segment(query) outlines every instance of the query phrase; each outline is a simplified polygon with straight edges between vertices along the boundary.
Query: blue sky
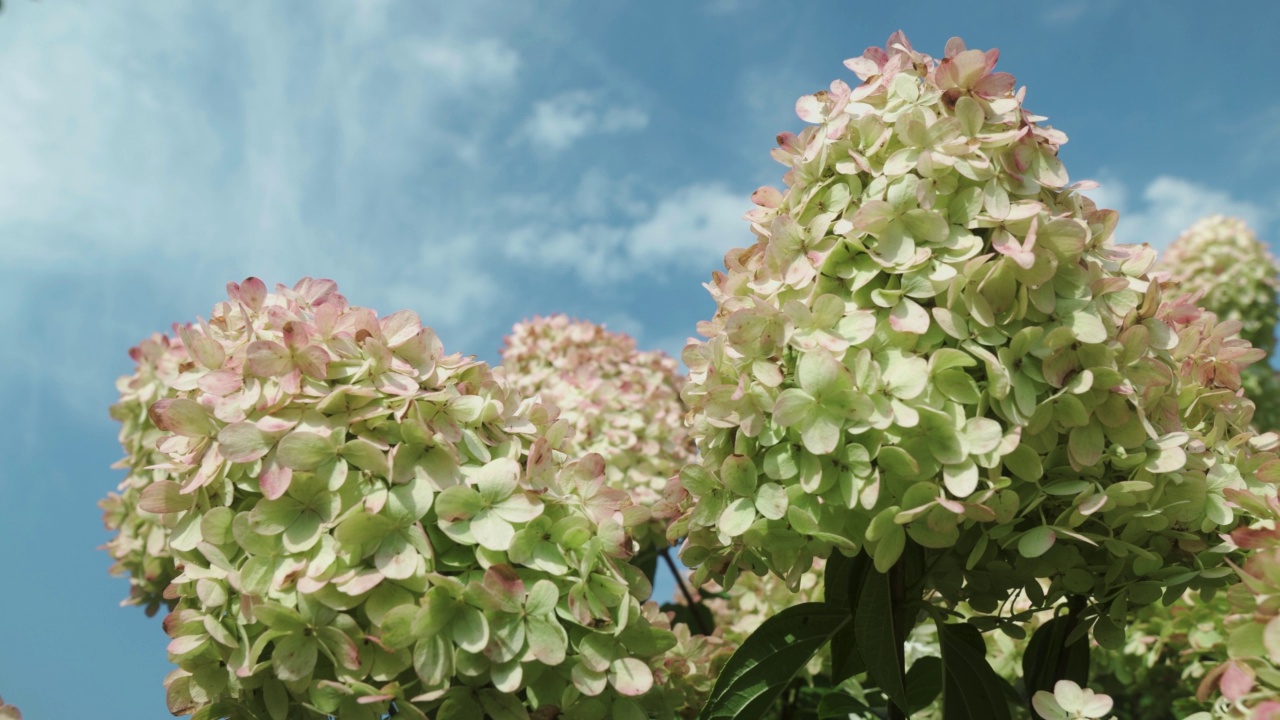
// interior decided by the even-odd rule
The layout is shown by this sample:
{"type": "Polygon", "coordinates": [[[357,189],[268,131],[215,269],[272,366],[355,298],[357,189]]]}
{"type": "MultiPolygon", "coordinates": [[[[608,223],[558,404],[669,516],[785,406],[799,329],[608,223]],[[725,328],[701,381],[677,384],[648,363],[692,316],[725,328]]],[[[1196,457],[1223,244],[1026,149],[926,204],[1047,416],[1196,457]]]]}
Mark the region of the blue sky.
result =
{"type": "Polygon", "coordinates": [[[1062,155],[1073,178],[1101,180],[1097,199],[1122,211],[1120,238],[1163,245],[1199,216],[1218,211],[1243,216],[1268,240],[1280,239],[1280,85],[1274,73],[1276,3],[1114,2],[1083,0],[1040,4],[708,1],[643,3],[547,1],[253,3],[7,0],[0,20],[0,458],[0,693],[30,718],[168,718],[160,682],[168,670],[159,620],[116,604],[128,593],[126,580],[109,577],[97,501],[118,483],[116,427],[107,415],[116,377],[130,371],[127,349],[149,333],[208,312],[228,281],[256,274],[271,284],[309,275],[334,278],[353,303],[389,312],[408,306],[438,330],[447,348],[493,360],[509,325],[535,313],[566,312],[636,334],[642,346],[677,351],[713,306],[701,286],[727,249],[752,242],[742,215],[756,186],[779,183],[782,169],[768,157],[776,132],[799,129],[793,101],[839,77],[857,81],[840,63],[903,28],[917,48],[939,56],[947,37],[960,34],[972,47],[1002,49],[1000,66],[1029,87],[1027,105],[1071,137],[1062,155]]]}

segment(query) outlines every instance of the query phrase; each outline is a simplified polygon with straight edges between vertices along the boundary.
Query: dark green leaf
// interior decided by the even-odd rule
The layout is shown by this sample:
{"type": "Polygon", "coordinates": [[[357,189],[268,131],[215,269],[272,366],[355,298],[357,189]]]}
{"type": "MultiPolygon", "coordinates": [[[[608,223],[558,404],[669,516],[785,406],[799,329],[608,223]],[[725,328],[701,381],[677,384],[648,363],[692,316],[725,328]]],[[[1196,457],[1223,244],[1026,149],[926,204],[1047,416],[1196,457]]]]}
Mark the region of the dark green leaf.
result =
{"type": "Polygon", "coordinates": [[[941,658],[929,656],[920,658],[914,662],[907,672],[906,679],[907,711],[909,715],[923,709],[932,703],[942,691],[943,681],[943,670],[941,658]]]}
{"type": "Polygon", "coordinates": [[[833,635],[850,621],[847,610],[832,608],[823,603],[804,603],[786,609],[767,620],[743,642],[724,667],[707,703],[699,716],[700,720],[728,719],[751,720],[763,716],[794,676],[833,635]]]}
{"type": "MultiPolygon", "coordinates": [[[[872,571],[872,564],[868,555],[861,553],[851,559],[838,552],[834,551],[825,568],[824,598],[826,602],[834,607],[844,608],[852,614],[855,610],[867,573],[872,571]]],[[[852,676],[865,672],[865,665],[858,651],[853,626],[851,622],[834,635],[831,642],[832,656],[832,682],[837,684],[852,676]]]]}
{"type": "Polygon", "coordinates": [[[707,634],[715,628],[714,617],[709,609],[702,603],[698,602],[692,607],[684,604],[666,603],[660,606],[661,611],[674,613],[673,624],[685,624],[696,634],[707,634]],[[708,632],[704,632],[701,628],[706,628],[708,632]]]}
{"type": "Polygon", "coordinates": [[[826,695],[819,704],[818,715],[821,720],[847,720],[849,715],[866,713],[870,708],[850,695],[839,691],[835,691],[826,695]]]}
{"type": "Polygon", "coordinates": [[[1028,700],[1038,691],[1051,691],[1058,680],[1065,679],[1075,682],[1082,687],[1087,687],[1089,666],[1089,641],[1082,635],[1069,644],[1067,640],[1076,622],[1072,616],[1064,615],[1049,620],[1034,633],[1028,643],[1022,662],[1024,683],[1028,700]]]}
{"type": "Polygon", "coordinates": [[[857,601],[857,608],[853,618],[853,625],[857,648],[870,678],[894,704],[903,709],[907,708],[906,693],[898,659],[900,647],[894,636],[893,602],[891,596],[888,574],[877,572],[868,572],[857,601]]]}
{"type": "Polygon", "coordinates": [[[638,554],[630,560],[630,563],[641,571],[649,581],[651,587],[654,584],[658,558],[658,552],[655,550],[648,550],[638,554]]]}
{"type": "Polygon", "coordinates": [[[948,720],[1010,720],[1010,713],[1005,681],[999,677],[986,661],[984,644],[979,632],[971,626],[963,623],[950,624],[938,623],[944,673],[943,694],[943,719],[948,720]]]}

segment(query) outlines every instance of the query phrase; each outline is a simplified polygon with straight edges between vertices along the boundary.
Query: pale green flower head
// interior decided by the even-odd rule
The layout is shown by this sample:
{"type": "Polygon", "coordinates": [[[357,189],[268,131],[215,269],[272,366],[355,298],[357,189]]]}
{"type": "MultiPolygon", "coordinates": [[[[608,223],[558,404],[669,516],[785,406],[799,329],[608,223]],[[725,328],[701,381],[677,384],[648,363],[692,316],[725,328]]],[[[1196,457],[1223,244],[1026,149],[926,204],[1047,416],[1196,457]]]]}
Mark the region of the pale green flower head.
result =
{"type": "Polygon", "coordinates": [[[788,167],[785,191],[761,187],[748,218],[757,243],[731,252],[708,286],[718,309],[682,354],[691,374],[683,391],[701,459],[683,469],[671,500],[684,509],[668,537],[688,537],[681,554],[698,583],[713,579],[730,588],[742,571],[775,573],[794,586],[817,558],[866,551],[883,573],[912,545],[923,548],[933,590],[947,603],[966,601],[979,613],[994,613],[1012,594],[1025,593],[1037,607],[1051,607],[1070,593],[1094,599],[1084,616],[1110,643],[1129,608],[1187,587],[1224,582],[1219,533],[1237,523],[1222,490],[1254,484],[1260,447],[1249,445],[1250,402],[1239,397],[1239,369],[1263,355],[1232,334],[1239,325],[1165,298],[1170,290],[1146,275],[1156,256],[1148,247],[1113,244],[1117,213],[1099,209],[1069,181],[1057,151],[1067,138],[1025,109],[1011,75],[993,72],[998,52],[970,50],[953,38],[940,61],[918,52],[898,33],[884,49],[874,48],[846,63],[864,82],[853,88],[841,81],[796,103],[805,131],[781,134],[773,156],[788,167]]]}
{"type": "Polygon", "coordinates": [[[183,341],[197,356],[184,364],[169,393],[147,407],[168,476],[145,487],[141,502],[160,515],[177,572],[164,594],[177,602],[164,624],[175,669],[165,681],[171,711],[203,718],[381,718],[394,709],[396,716],[451,719],[556,715],[564,718],[671,717],[699,693],[668,671],[666,653],[679,643],[666,618],[640,601],[651,592],[646,578],[626,562],[637,547],[625,528],[631,500],[605,483],[605,465],[599,455],[566,456],[554,408],[522,397],[480,361],[444,353],[435,334],[408,310],[380,318],[371,310],[350,306],[331,281],[307,279],[271,293],[256,278],[229,286],[230,296],[183,341]]]}
{"type": "Polygon", "coordinates": [[[1267,247],[1242,219],[1214,214],[1197,221],[1174,241],[1161,259],[1157,269],[1167,273],[1180,291],[1199,295],[1198,304],[1226,320],[1239,320],[1242,324],[1241,335],[1255,347],[1263,349],[1269,356],[1274,348],[1276,327],[1280,314],[1277,292],[1280,287],[1280,265],[1267,247]]]}
{"type": "Polygon", "coordinates": [[[659,351],[639,351],[632,336],[607,330],[604,326],[557,315],[518,322],[504,341],[502,365],[512,386],[525,397],[537,397],[559,408],[559,418],[571,429],[561,446],[571,455],[598,453],[605,459],[608,484],[629,493],[638,510],[648,509],[653,518],[629,517],[633,534],[644,549],[666,545],[662,498],[668,480],[696,455],[693,440],[683,422],[685,409],[678,392],[684,381],[673,358],[659,351]]]}

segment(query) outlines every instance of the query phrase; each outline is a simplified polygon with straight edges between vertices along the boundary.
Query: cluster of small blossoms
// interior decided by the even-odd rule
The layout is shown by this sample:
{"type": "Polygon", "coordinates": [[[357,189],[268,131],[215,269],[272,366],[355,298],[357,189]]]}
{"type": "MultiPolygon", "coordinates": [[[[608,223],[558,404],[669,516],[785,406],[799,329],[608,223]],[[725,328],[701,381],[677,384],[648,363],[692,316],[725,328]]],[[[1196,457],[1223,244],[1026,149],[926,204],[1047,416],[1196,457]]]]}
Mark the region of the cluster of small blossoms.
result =
{"type": "Polygon", "coordinates": [[[178,572],[168,593],[178,602],[164,624],[175,669],[165,681],[171,712],[206,717],[377,719],[386,715],[439,719],[493,717],[621,718],[674,717],[695,692],[678,685],[687,674],[664,654],[678,643],[665,617],[640,602],[650,591],[646,578],[626,562],[635,548],[624,527],[631,506],[626,494],[608,487],[599,454],[568,460],[559,444],[567,429],[551,408],[521,397],[483,363],[443,352],[436,335],[407,310],[379,319],[372,310],[350,306],[331,281],[306,279],[272,293],[253,278],[228,287],[230,296],[183,341],[193,358],[173,384],[179,395],[158,400],[148,408],[169,478],[148,484],[138,502],[163,514],[178,572]]]}
{"type": "MultiPolygon", "coordinates": [[[[1149,247],[1112,244],[1117,213],[1099,209],[1068,182],[1057,152],[1066,137],[1026,111],[1011,75],[992,72],[998,52],[970,50],[954,38],[941,61],[920,54],[900,35],[846,63],[864,82],[853,88],[840,81],[796,104],[806,130],[782,134],[773,156],[788,167],[785,192],[761,187],[749,218],[757,244],[730,252],[709,287],[718,309],[682,355],[691,372],[684,391],[701,460],[681,470],[685,509],[667,536],[688,536],[681,555],[699,583],[712,578],[731,588],[741,571],[776,573],[794,586],[816,557],[866,551],[882,573],[897,561],[909,539],[930,553],[932,589],[948,603],[964,601],[986,614],[1019,590],[1045,608],[1074,593],[1093,599],[1087,619],[1095,621],[1102,603],[1124,610],[1186,587],[1220,581],[1226,570],[1212,548],[1237,519],[1220,495],[1223,488],[1256,483],[1247,425],[1251,404],[1238,397],[1239,367],[1263,356],[1229,335],[1240,325],[1204,315],[1194,325],[1146,273],[1156,257],[1149,247]]],[[[1110,640],[1120,629],[1103,626],[1110,640]]]]}
{"type": "MultiPolygon", "coordinates": [[[[170,480],[171,468],[161,466],[166,457],[156,449],[157,441],[165,434],[151,420],[147,410],[158,400],[178,397],[177,380],[194,363],[180,338],[157,333],[129,351],[136,364],[135,372],[116,381],[121,400],[110,408],[111,417],[121,423],[119,441],[127,456],[112,467],[129,471],[114,493],[98,503],[104,512],[103,519],[106,528],[117,533],[104,547],[115,561],[111,569],[112,574],[128,576],[131,584],[129,597],[123,604],[144,606],[148,615],[154,615],[163,604],[172,605],[162,594],[177,573],[166,543],[169,531],[161,522],[161,517],[139,502],[141,495],[153,482],[170,480]]],[[[190,334],[189,329],[179,327],[179,334],[190,334]]]]}
{"type": "Polygon", "coordinates": [[[1045,691],[1038,691],[1032,699],[1033,707],[1042,720],[1094,720],[1108,717],[1114,704],[1112,698],[1105,694],[1099,694],[1088,688],[1082,688],[1071,680],[1059,680],[1055,685],[1052,693],[1045,691]]]}
{"type": "MultiPolygon", "coordinates": [[[[537,396],[559,408],[559,418],[571,427],[563,446],[572,455],[597,453],[605,458],[608,484],[629,493],[635,504],[650,509],[660,500],[667,481],[695,456],[694,442],[682,423],[685,410],[678,393],[683,380],[674,359],[659,351],[637,351],[635,340],[624,333],[610,332],[602,326],[559,315],[517,323],[504,341],[502,365],[512,386],[525,397],[537,396]]],[[[658,517],[631,530],[644,549],[665,543],[666,520],[658,517]]]]}
{"type": "MultiPolygon", "coordinates": [[[[1229,613],[1217,619],[1223,633],[1213,654],[1224,658],[1223,662],[1204,674],[1197,690],[1198,700],[1213,701],[1213,710],[1191,716],[1187,720],[1207,720],[1211,718],[1242,718],[1261,719],[1280,718],[1280,502],[1274,496],[1262,497],[1246,491],[1229,491],[1232,502],[1259,520],[1249,527],[1240,527],[1230,534],[1235,546],[1251,553],[1241,567],[1235,568],[1240,582],[1227,591],[1229,613]]],[[[1280,476],[1280,462],[1261,471],[1280,476]]]]}
{"type": "Polygon", "coordinates": [[[22,715],[20,711],[17,707],[7,704],[0,697],[0,720],[22,720],[22,715]]]}
{"type": "Polygon", "coordinates": [[[1216,215],[1201,219],[1181,234],[1168,249],[1157,269],[1167,273],[1183,292],[1200,294],[1199,304],[1226,320],[1239,320],[1242,324],[1241,335],[1254,346],[1270,354],[1275,344],[1275,330],[1280,317],[1280,304],[1277,300],[1277,292],[1280,288],[1280,264],[1244,221],[1238,218],[1216,215]]]}

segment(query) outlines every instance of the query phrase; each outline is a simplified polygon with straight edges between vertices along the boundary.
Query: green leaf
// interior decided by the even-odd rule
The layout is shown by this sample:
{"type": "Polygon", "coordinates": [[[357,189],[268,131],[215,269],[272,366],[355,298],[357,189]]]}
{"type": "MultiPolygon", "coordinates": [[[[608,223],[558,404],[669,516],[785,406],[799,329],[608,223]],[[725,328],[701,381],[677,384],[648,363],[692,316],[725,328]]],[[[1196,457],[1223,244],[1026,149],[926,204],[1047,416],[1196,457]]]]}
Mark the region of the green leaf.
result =
{"type": "MultiPolygon", "coordinates": [[[[851,617],[857,605],[858,598],[866,581],[866,575],[871,572],[872,564],[868,555],[863,552],[851,559],[837,551],[827,562],[824,579],[824,599],[831,607],[844,609],[851,617]]],[[[858,650],[853,625],[849,623],[833,635],[831,642],[832,664],[832,682],[838,683],[865,671],[865,665],[858,650]]]]}
{"type": "Polygon", "coordinates": [[[1004,682],[987,663],[984,645],[980,634],[973,626],[963,623],[950,624],[938,623],[944,673],[943,686],[943,717],[949,719],[1012,720],[1004,682]]]}
{"type": "Polygon", "coordinates": [[[824,603],[803,603],[786,609],[768,619],[744,641],[722,670],[709,699],[699,716],[699,720],[729,719],[750,720],[761,717],[794,676],[831,637],[850,621],[847,610],[830,607],[824,603]]]}
{"type": "Polygon", "coordinates": [[[1018,551],[1024,558],[1033,558],[1041,556],[1053,546],[1056,540],[1056,534],[1051,526],[1040,526],[1024,533],[1018,543],[1018,551]]]}
{"type": "Polygon", "coordinates": [[[944,671],[941,658],[930,656],[917,659],[909,669],[906,675],[907,714],[911,715],[929,706],[938,696],[942,692],[944,671]]]}
{"type": "Polygon", "coordinates": [[[1090,646],[1087,637],[1081,636],[1068,645],[1067,640],[1076,622],[1072,616],[1064,615],[1053,618],[1037,629],[1028,642],[1022,662],[1023,675],[1027,698],[1033,697],[1037,691],[1052,692],[1056,682],[1063,679],[1070,680],[1085,688],[1088,684],[1090,646]]]}
{"type": "Polygon", "coordinates": [[[288,715],[289,701],[289,693],[279,680],[272,678],[266,680],[263,685],[263,693],[264,701],[269,713],[271,720],[286,720],[288,715]]]}
{"type": "Polygon", "coordinates": [[[888,575],[882,572],[870,572],[866,574],[853,618],[853,628],[857,646],[870,678],[893,703],[904,710],[908,707],[905,689],[898,659],[899,646],[894,637],[893,603],[888,575]]]}
{"type": "Polygon", "coordinates": [[[818,707],[818,719],[823,720],[848,720],[850,715],[865,714],[870,708],[852,696],[842,692],[837,691],[828,693],[821,700],[818,707]]]}

